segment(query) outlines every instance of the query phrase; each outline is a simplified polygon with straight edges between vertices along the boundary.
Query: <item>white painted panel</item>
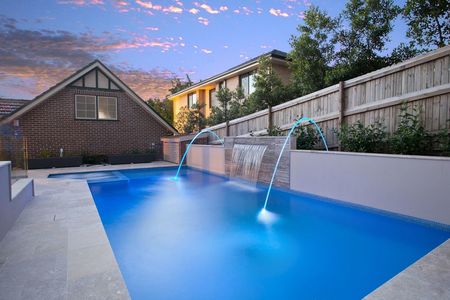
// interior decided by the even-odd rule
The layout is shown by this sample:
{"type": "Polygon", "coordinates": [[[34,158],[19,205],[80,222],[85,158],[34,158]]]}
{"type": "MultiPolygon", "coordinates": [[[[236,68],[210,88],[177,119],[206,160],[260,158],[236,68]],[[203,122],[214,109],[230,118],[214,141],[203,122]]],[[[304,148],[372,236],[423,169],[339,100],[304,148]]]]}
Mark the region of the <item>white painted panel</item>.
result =
{"type": "Polygon", "coordinates": [[[94,70],[90,72],[84,77],[85,79],[85,87],[89,87],[94,88],[96,87],[96,74],[95,70],[94,70]]]}
{"type": "Polygon", "coordinates": [[[10,162],[1,161],[0,164],[0,242],[13,225],[27,203],[32,199],[34,191],[33,186],[33,179],[21,179],[14,183],[11,188],[10,182],[10,162]]]}
{"type": "Polygon", "coordinates": [[[225,150],[223,146],[201,145],[192,145],[187,156],[187,165],[193,167],[208,171],[214,173],[221,174],[225,174],[225,150]]]}
{"type": "Polygon", "coordinates": [[[72,84],[74,85],[72,86],[82,87],[83,85],[82,78],[81,78],[72,84]]]}
{"type": "Polygon", "coordinates": [[[450,158],[355,153],[312,151],[291,151],[290,181],[291,189],[303,192],[388,211],[427,220],[450,225],[450,158]]]}
{"type": "Polygon", "coordinates": [[[111,89],[115,90],[119,90],[119,87],[111,81],[111,89]]]}
{"type": "Polygon", "coordinates": [[[107,89],[109,88],[109,80],[103,73],[99,71],[98,74],[98,88],[107,89]]]}

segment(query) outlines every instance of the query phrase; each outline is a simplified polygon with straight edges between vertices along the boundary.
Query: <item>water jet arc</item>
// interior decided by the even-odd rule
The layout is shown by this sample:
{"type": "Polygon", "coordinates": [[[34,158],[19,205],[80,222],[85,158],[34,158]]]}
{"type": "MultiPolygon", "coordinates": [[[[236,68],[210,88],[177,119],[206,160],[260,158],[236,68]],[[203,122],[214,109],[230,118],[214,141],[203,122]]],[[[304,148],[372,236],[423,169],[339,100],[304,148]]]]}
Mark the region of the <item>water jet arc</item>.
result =
{"type": "Polygon", "coordinates": [[[215,132],[208,128],[206,128],[197,133],[188,145],[183,155],[179,165],[178,168],[177,172],[174,178],[172,179],[176,180],[178,179],[179,173],[181,169],[183,163],[189,151],[191,146],[196,139],[202,134],[207,133],[213,134],[222,144],[223,146],[224,142],[215,132]]]}
{"type": "Polygon", "coordinates": [[[286,138],[276,163],[269,186],[266,196],[264,206],[262,211],[266,211],[268,201],[272,187],[275,176],[282,156],[285,148],[289,139],[296,127],[297,127],[303,122],[307,121],[311,124],[313,124],[320,135],[321,138],[324,144],[326,151],[328,151],[328,147],[326,141],[320,128],[314,120],[310,118],[304,117],[302,117],[302,118],[296,121],[292,126],[286,138]]]}

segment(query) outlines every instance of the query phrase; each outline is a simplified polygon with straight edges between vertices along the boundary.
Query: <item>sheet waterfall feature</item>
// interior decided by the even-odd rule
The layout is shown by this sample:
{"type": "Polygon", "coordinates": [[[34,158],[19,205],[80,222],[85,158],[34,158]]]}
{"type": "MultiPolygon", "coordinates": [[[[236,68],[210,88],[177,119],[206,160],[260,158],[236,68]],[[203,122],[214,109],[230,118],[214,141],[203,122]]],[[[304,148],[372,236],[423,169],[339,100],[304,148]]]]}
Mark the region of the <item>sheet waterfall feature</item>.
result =
{"type": "Polygon", "coordinates": [[[215,136],[222,144],[223,145],[224,143],[222,139],[213,131],[207,128],[204,129],[197,133],[188,145],[183,155],[179,165],[177,171],[176,175],[173,178],[173,180],[178,180],[179,173],[186,157],[191,147],[191,146],[199,136],[205,133],[209,133],[215,136]]]}
{"type": "Polygon", "coordinates": [[[257,182],[259,171],[264,154],[267,148],[267,145],[238,144],[233,145],[231,177],[238,177],[250,180],[253,182],[257,182]]]}
{"type": "Polygon", "coordinates": [[[293,124],[286,138],[281,150],[275,166],[266,196],[263,208],[258,215],[258,220],[263,223],[269,224],[275,221],[276,217],[275,215],[267,210],[267,206],[274,179],[282,156],[285,148],[294,130],[300,125],[304,122],[308,122],[313,125],[314,125],[320,136],[324,144],[326,151],[328,151],[328,147],[324,136],[320,128],[314,120],[306,117],[302,117],[293,124]]]}

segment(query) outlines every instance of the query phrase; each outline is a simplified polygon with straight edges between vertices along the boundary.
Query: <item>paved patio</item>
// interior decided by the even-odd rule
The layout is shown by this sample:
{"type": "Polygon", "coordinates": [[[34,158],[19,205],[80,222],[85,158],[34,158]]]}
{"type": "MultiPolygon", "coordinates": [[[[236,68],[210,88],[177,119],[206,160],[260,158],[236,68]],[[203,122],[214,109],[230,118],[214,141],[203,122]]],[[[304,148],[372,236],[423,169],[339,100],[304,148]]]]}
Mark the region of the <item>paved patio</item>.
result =
{"type": "Polygon", "coordinates": [[[114,166],[101,166],[82,168],[71,168],[30,171],[30,177],[35,177],[35,197],[25,208],[11,229],[0,243],[0,300],[20,299],[129,299],[128,291],[116,261],[86,181],[80,180],[47,179],[48,174],[55,173],[79,172],[121,169],[173,166],[173,164],[161,162],[157,163],[114,166]]]}

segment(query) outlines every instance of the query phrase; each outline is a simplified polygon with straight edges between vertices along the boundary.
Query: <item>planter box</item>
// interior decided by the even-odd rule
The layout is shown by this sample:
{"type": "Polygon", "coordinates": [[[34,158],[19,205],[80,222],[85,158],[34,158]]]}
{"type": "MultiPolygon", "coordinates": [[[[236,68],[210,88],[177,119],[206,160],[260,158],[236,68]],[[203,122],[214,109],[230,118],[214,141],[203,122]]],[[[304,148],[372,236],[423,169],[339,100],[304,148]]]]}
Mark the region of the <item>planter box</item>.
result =
{"type": "Polygon", "coordinates": [[[114,155],[108,156],[108,163],[113,164],[120,164],[141,163],[146,163],[151,162],[155,160],[156,154],[150,153],[148,154],[132,154],[118,155],[114,155]]]}
{"type": "Polygon", "coordinates": [[[77,156],[75,157],[66,157],[58,158],[60,157],[50,158],[45,158],[29,159],[28,162],[28,168],[31,169],[40,169],[51,168],[74,167],[78,167],[82,165],[82,158],[81,156],[77,156]]]}

